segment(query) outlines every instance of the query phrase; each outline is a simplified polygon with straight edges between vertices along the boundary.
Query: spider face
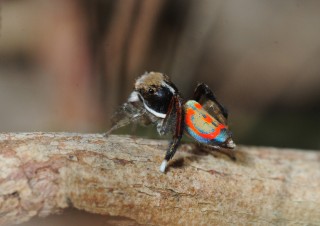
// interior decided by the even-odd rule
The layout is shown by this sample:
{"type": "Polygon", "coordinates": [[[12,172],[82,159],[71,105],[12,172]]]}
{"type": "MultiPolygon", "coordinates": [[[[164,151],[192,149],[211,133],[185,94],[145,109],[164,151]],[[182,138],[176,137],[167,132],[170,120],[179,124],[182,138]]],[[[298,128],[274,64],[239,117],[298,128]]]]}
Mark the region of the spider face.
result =
{"type": "Polygon", "coordinates": [[[153,123],[157,125],[157,129],[160,135],[162,135],[170,131],[173,133],[173,137],[160,168],[161,173],[165,171],[168,162],[174,155],[179,144],[184,131],[201,144],[213,148],[224,148],[233,149],[235,146],[231,136],[231,132],[228,127],[227,122],[228,115],[227,111],[217,100],[213,93],[206,84],[202,83],[196,87],[192,100],[184,101],[175,85],[170,80],[168,76],[155,72],[150,72],[143,75],[136,80],[133,91],[128,98],[128,103],[125,103],[119,111],[123,116],[115,121],[115,125],[110,129],[108,133],[131,122],[143,122],[143,124],[153,123]]]}
{"type": "Polygon", "coordinates": [[[174,85],[169,79],[168,77],[160,73],[151,72],[141,76],[136,82],[135,85],[134,90],[129,97],[128,102],[132,102],[141,101],[146,109],[148,111],[153,114],[157,117],[161,118],[165,118],[167,113],[170,102],[174,94],[178,92],[177,88],[174,85]]]}

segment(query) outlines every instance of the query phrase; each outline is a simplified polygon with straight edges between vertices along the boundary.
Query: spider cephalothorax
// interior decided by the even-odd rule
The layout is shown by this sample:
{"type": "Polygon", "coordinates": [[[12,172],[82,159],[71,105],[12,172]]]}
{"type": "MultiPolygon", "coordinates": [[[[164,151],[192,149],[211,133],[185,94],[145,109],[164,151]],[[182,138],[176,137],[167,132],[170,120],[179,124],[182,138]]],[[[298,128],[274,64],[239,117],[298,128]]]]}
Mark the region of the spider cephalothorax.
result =
{"type": "Polygon", "coordinates": [[[168,77],[160,73],[150,72],[152,73],[146,73],[136,80],[135,87],[128,100],[128,102],[132,102],[141,101],[146,109],[151,113],[160,118],[165,118],[172,98],[178,91],[174,84],[170,81],[168,77]]]}
{"type": "Polygon", "coordinates": [[[232,139],[230,130],[228,129],[227,120],[228,114],[226,110],[217,100],[213,93],[206,84],[202,83],[197,86],[192,100],[184,101],[175,85],[170,81],[169,77],[157,72],[150,72],[143,75],[138,78],[135,83],[134,90],[130,95],[127,102],[123,104],[119,111],[114,115],[113,120],[114,126],[107,132],[110,133],[116,129],[133,122],[139,122],[143,124],[148,124],[153,123],[157,125],[157,132],[162,135],[172,131],[173,137],[160,168],[161,173],[165,171],[168,162],[174,155],[181,139],[184,130],[199,143],[215,148],[226,148],[233,149],[235,145],[232,139]]]}

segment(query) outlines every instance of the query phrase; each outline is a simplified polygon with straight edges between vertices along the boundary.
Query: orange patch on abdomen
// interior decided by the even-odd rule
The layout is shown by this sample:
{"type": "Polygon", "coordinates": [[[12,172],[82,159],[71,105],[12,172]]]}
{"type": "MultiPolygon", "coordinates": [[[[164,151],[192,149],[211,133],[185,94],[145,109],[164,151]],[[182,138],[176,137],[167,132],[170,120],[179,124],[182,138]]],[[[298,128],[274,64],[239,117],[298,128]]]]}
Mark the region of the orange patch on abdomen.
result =
{"type": "Polygon", "coordinates": [[[194,102],[194,106],[198,109],[201,109],[203,107],[197,102],[195,104],[194,102]]]}
{"type": "Polygon", "coordinates": [[[203,118],[205,122],[210,123],[214,122],[213,121],[212,117],[210,115],[206,114],[204,118],[203,118]]]}

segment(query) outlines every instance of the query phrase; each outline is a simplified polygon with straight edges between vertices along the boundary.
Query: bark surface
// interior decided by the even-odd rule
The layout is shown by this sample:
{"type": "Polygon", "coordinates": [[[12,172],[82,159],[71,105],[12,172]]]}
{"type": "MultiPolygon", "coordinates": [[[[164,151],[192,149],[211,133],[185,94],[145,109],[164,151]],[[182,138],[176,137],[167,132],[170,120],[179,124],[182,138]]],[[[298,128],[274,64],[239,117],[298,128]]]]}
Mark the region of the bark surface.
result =
{"type": "Polygon", "coordinates": [[[182,144],[165,174],[159,173],[159,165],[163,159],[168,141],[133,139],[127,136],[118,136],[112,135],[106,138],[99,134],[41,133],[9,133],[0,135],[0,225],[24,222],[35,216],[46,216],[70,206],[93,213],[131,218],[139,224],[160,225],[311,225],[320,225],[320,152],[260,147],[251,147],[239,146],[235,151],[235,161],[227,155],[216,151],[202,150],[193,144],[182,144]]]}

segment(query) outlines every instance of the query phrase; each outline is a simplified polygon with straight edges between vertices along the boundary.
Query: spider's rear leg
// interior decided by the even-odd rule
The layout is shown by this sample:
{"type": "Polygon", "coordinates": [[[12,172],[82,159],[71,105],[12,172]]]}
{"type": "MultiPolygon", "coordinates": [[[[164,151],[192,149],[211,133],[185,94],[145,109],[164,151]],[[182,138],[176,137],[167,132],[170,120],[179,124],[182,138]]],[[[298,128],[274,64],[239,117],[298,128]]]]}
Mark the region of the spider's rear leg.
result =
{"type": "Polygon", "coordinates": [[[220,111],[223,116],[225,119],[226,122],[228,118],[228,113],[227,109],[223,107],[223,105],[219,102],[214,94],[210,88],[204,83],[199,83],[201,84],[198,84],[194,92],[193,99],[194,100],[198,102],[200,101],[202,97],[204,97],[210,100],[215,104],[214,108],[216,108],[216,110],[220,111]]]}
{"type": "Polygon", "coordinates": [[[201,149],[205,150],[218,152],[223,154],[229,157],[230,159],[234,161],[236,160],[236,156],[234,150],[225,148],[222,148],[218,146],[214,146],[203,144],[201,144],[199,145],[201,149]]]}

